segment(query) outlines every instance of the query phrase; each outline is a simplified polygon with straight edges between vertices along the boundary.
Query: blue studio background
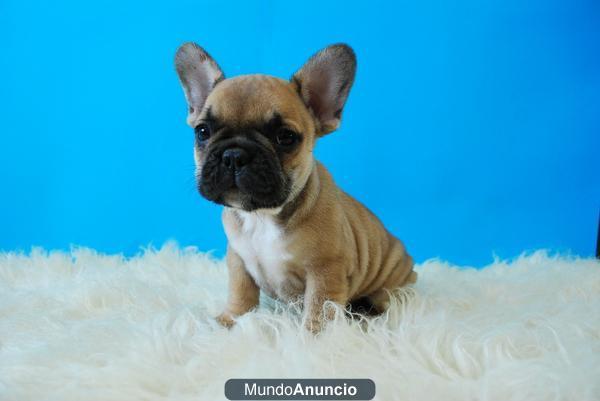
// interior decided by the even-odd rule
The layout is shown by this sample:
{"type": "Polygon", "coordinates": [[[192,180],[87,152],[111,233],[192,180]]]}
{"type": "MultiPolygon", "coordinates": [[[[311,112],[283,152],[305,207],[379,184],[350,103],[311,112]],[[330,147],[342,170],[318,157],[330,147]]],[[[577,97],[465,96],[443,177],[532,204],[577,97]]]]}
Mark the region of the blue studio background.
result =
{"type": "Polygon", "coordinates": [[[484,265],[495,255],[508,258],[538,247],[590,257],[594,252],[600,200],[598,157],[600,134],[600,5],[596,0],[499,0],[365,2],[191,1],[107,1],[101,2],[0,0],[0,136],[0,249],[30,249],[32,245],[67,249],[73,244],[132,255],[148,244],[159,246],[169,238],[223,255],[226,241],[220,225],[220,209],[199,198],[193,181],[192,132],[185,124],[186,104],[172,64],[175,50],[183,41],[196,40],[214,56],[228,76],[259,72],[288,77],[314,52],[328,44],[343,41],[353,46],[358,56],[358,75],[339,131],[321,140],[316,155],[331,169],[339,184],[377,213],[419,261],[435,256],[461,264],[484,265]]]}

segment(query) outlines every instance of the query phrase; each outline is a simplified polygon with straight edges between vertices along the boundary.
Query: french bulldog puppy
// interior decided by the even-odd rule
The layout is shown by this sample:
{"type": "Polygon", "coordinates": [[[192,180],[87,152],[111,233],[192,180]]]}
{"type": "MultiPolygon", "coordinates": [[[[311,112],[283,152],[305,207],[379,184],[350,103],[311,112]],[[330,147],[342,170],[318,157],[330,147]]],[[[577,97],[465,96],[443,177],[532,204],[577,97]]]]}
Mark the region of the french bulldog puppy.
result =
{"type": "Polygon", "coordinates": [[[228,241],[226,261],[229,275],[229,294],[227,307],[217,319],[225,326],[231,326],[236,318],[258,306],[260,289],[272,297],[285,301],[303,299],[306,327],[316,333],[333,313],[323,306],[327,300],[343,306],[366,297],[378,313],[389,307],[389,291],[417,280],[412,259],[401,242],[387,231],[375,215],[338,187],[325,167],[314,158],[313,151],[317,139],[339,128],[343,108],[354,80],[356,61],[353,50],[345,44],[332,45],[316,53],[288,81],[267,75],[247,75],[226,79],[220,67],[207,52],[195,43],[185,43],[176,52],[175,63],[188,105],[187,123],[195,130],[195,154],[197,187],[203,197],[224,207],[222,219],[228,241]]]}

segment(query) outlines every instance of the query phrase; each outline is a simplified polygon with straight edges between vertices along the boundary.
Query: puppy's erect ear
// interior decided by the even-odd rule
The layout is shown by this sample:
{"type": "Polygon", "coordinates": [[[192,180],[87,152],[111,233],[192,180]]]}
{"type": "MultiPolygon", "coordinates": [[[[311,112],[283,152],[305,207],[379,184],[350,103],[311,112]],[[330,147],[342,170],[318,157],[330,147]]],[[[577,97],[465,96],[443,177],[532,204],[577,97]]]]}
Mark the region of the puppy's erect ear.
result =
{"type": "Polygon", "coordinates": [[[347,44],[336,44],[325,48],[314,55],[306,62],[304,66],[293,75],[292,80],[297,86],[298,91],[308,108],[312,111],[318,122],[317,133],[323,135],[335,130],[339,125],[343,108],[353,83],[356,69],[356,58],[354,52],[347,44]]]}
{"type": "Polygon", "coordinates": [[[189,108],[189,112],[187,122],[191,125],[195,119],[200,113],[209,94],[217,83],[224,79],[224,74],[218,65],[214,60],[206,51],[193,42],[189,42],[182,45],[177,51],[175,58],[175,66],[185,93],[185,95],[189,108]]]}

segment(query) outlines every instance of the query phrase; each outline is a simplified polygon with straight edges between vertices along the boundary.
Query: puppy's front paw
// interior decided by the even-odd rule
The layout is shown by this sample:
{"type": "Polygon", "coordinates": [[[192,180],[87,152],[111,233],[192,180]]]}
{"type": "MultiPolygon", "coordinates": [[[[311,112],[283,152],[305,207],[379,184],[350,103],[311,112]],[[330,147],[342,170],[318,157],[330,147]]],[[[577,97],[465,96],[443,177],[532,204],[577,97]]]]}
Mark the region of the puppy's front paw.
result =
{"type": "Polygon", "coordinates": [[[224,312],[220,314],[220,315],[216,317],[217,322],[223,326],[227,328],[231,328],[235,323],[235,321],[231,315],[227,312],[224,312]]]}
{"type": "Polygon", "coordinates": [[[331,320],[333,320],[334,315],[334,311],[330,308],[324,312],[326,313],[310,314],[305,317],[304,323],[304,327],[309,331],[316,335],[322,331],[331,320]]]}
{"type": "Polygon", "coordinates": [[[304,324],[305,329],[311,332],[316,335],[317,334],[322,330],[323,324],[322,320],[317,318],[307,318],[304,324]]]}

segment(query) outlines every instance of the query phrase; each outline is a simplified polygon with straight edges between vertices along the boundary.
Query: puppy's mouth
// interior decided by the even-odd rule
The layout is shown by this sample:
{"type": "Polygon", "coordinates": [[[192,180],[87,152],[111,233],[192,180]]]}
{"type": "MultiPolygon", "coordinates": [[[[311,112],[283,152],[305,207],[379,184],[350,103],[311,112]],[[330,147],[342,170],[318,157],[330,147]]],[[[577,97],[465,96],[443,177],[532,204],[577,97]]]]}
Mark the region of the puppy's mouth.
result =
{"type": "Polygon", "coordinates": [[[209,150],[197,178],[198,182],[198,190],[203,197],[218,204],[250,211],[263,208],[275,208],[283,205],[289,193],[289,181],[284,174],[278,156],[260,144],[251,141],[233,142],[224,140],[222,144],[216,143],[209,150]]]}

